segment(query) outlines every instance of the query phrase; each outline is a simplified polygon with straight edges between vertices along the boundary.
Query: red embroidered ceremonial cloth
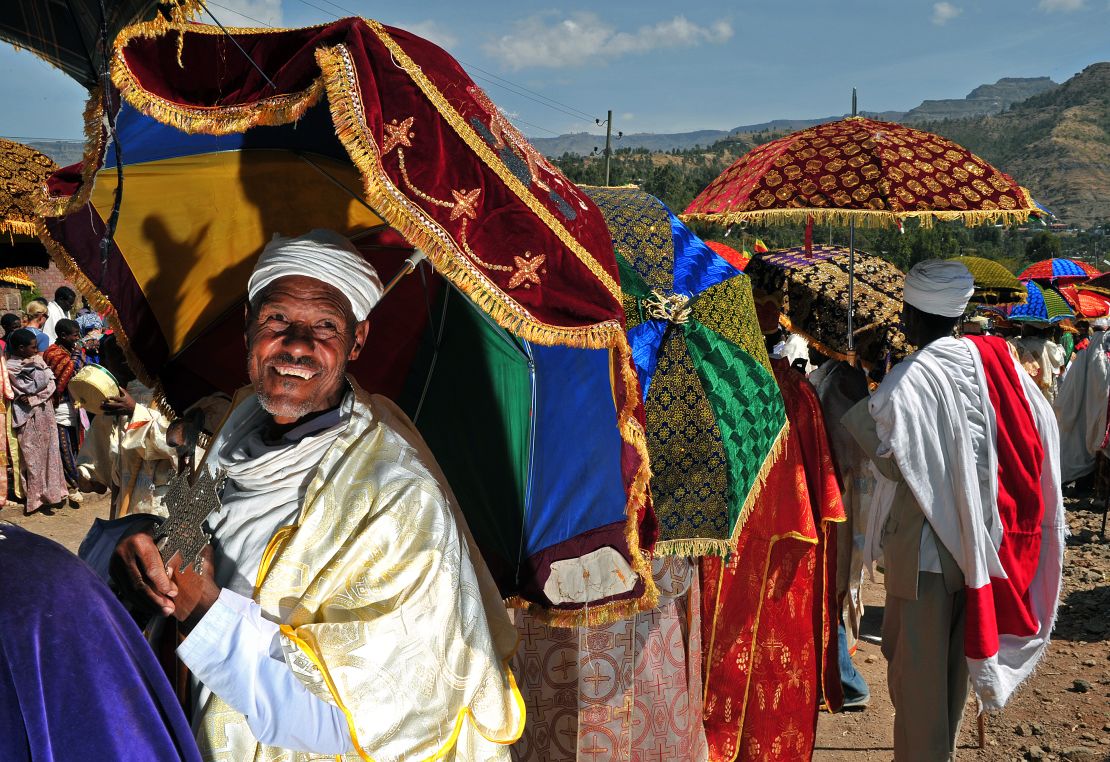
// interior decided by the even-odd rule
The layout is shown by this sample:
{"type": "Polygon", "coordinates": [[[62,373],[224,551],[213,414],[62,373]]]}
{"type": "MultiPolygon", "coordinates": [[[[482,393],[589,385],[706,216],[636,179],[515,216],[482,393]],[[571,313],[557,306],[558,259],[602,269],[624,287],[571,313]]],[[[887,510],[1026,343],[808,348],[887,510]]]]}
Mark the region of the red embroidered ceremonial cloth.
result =
{"type": "Polygon", "coordinates": [[[715,557],[702,558],[704,667],[706,687],[703,714],[711,760],[808,760],[814,746],[818,703],[824,699],[835,709],[842,702],[838,667],[835,592],[835,524],[846,518],[817,395],[806,379],[779,359],[771,362],[785,402],[790,428],[783,454],[771,470],[736,550],[725,563],[715,557]]]}

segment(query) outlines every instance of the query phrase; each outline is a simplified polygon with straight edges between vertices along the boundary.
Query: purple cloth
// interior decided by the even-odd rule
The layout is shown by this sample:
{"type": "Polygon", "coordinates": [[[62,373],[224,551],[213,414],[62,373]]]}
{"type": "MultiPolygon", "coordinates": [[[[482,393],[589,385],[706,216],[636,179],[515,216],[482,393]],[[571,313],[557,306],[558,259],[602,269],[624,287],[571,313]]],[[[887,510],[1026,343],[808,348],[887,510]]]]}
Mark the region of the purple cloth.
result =
{"type": "Polygon", "coordinates": [[[110,591],[83,562],[56,543],[12,525],[0,524],[0,619],[0,760],[7,762],[62,762],[66,760],[117,760],[123,762],[201,761],[187,722],[166,677],[139,630],[110,591]]]}

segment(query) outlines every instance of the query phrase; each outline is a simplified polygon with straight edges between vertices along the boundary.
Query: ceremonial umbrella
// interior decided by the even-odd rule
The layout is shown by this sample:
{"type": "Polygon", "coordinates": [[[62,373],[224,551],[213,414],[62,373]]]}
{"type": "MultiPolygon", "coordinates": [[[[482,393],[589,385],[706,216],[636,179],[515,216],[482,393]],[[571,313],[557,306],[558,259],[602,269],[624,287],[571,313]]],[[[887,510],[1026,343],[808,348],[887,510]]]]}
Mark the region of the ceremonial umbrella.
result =
{"type": "Polygon", "coordinates": [[[1072,283],[1096,277],[1101,274],[1096,268],[1083,262],[1066,258],[1051,258],[1036,262],[1024,269],[1017,277],[1021,280],[1030,280],[1045,281],[1051,283],[1072,283]]]}
{"type": "Polygon", "coordinates": [[[735,550],[738,535],[776,457],[787,426],[784,403],[771,370],[759,325],[748,279],[696,236],[658,199],[635,188],[586,188],[586,192],[604,214],[620,264],[628,333],[644,396],[648,447],[653,469],[652,496],[660,532],[655,552],[684,555],[725,554],[735,550]]]}
{"type": "Polygon", "coordinates": [[[706,245],[742,273],[750,260],[750,255],[741,252],[726,244],[716,241],[707,241],[706,245]]]}
{"type": "Polygon", "coordinates": [[[975,284],[975,292],[972,298],[973,302],[983,304],[1006,304],[1023,302],[1026,297],[1026,291],[1023,283],[1002,265],[998,262],[980,257],[965,256],[952,259],[963,264],[973,276],[975,284]]]}
{"type": "Polygon", "coordinates": [[[116,157],[99,134],[88,143],[84,167],[54,175],[43,237],[59,263],[98,307],[114,306],[113,321],[138,373],[178,412],[208,390],[232,390],[246,381],[242,326],[247,275],[271,233],[298,234],[315,227],[331,227],[351,236],[386,278],[399,270],[414,245],[425,251],[436,272],[404,279],[372,313],[370,340],[352,372],[364,387],[396,397],[413,417],[442,466],[503,594],[544,609],[551,621],[568,625],[609,620],[655,602],[648,553],[655,529],[647,494],[648,467],[640,392],[627,339],[616,263],[606,222],[591,201],[530,146],[448,54],[424,39],[368,20],[350,19],[302,30],[231,30],[231,37],[202,24],[167,30],[156,24],[128,28],[118,37],[111,78],[120,92],[118,130],[128,185],[113,246],[104,260],[97,249],[112,195],[112,173],[96,173],[116,157]]]}
{"type": "Polygon", "coordinates": [[[1110,298],[1101,293],[1088,290],[1082,286],[1070,285],[1060,285],[1056,289],[1074,311],[1077,318],[1093,319],[1110,315],[1110,298]]]}
{"type": "Polygon", "coordinates": [[[4,268],[0,270],[0,285],[4,285],[13,286],[22,289],[31,289],[36,285],[27,272],[20,268],[4,268]]]}
{"type": "Polygon", "coordinates": [[[44,248],[35,236],[36,226],[35,202],[43,193],[47,179],[57,169],[57,165],[45,155],[25,145],[0,138],[0,266],[17,266],[46,267],[49,263],[49,258],[44,248]]]}
{"type": "Polygon", "coordinates": [[[201,6],[200,1],[180,0],[6,0],[0,15],[0,39],[33,52],[89,89],[97,88],[102,74],[107,71],[107,59],[112,42],[119,31],[132,23],[157,17],[162,5],[166,18],[173,16],[181,19],[201,6]]]}
{"type": "MultiPolygon", "coordinates": [[[[1036,208],[1028,192],[1007,175],[955,143],[937,135],[901,125],[855,116],[796,132],[751,150],[716,178],[688,206],[682,218],[729,224],[746,222],[850,224],[847,289],[854,290],[854,225],[895,225],[907,218],[916,218],[925,227],[937,220],[962,220],[966,225],[1025,221],[1036,208]]],[[[846,317],[848,350],[854,349],[854,314],[850,306],[846,317]]]]}
{"type": "Polygon", "coordinates": [[[852,257],[848,249],[839,246],[813,245],[811,252],[802,247],[758,253],[753,256],[746,270],[754,289],[781,298],[783,315],[789,330],[800,334],[825,355],[838,359],[847,359],[854,346],[860,358],[869,365],[887,366],[892,361],[913,350],[899,329],[904,274],[888,261],[858,251],[854,253],[856,286],[852,291],[854,310],[860,324],[854,331],[854,343],[850,346],[843,329],[849,309],[849,271],[852,257]]]}
{"type": "Polygon", "coordinates": [[[1074,318],[1075,314],[1061,294],[1053,288],[1042,285],[1030,280],[1025,282],[1027,294],[1025,303],[1012,306],[1005,312],[1007,319],[1013,322],[1028,322],[1055,323],[1068,318],[1074,318]]]}

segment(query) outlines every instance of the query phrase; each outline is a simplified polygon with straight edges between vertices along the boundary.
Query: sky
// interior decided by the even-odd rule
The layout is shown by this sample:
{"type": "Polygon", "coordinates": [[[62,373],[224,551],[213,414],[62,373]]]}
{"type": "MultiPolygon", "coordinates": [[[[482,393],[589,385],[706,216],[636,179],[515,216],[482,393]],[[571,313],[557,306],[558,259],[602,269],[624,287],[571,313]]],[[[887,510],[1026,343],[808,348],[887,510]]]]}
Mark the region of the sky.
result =
{"type": "MultiPolygon", "coordinates": [[[[976,86],[1005,77],[1049,76],[1060,83],[1092,63],[1110,60],[1110,0],[783,0],[659,2],[655,0],[553,3],[524,0],[502,3],[449,0],[386,3],[375,0],[208,0],[209,10],[226,26],[305,26],[357,13],[431,38],[451,53],[527,136],[546,137],[571,132],[605,132],[594,123],[612,109],[614,131],[659,133],[731,128],[781,118],[816,118],[848,112],[852,86],[858,87],[861,110],[908,110],[924,99],[961,98],[976,86]]],[[[74,82],[31,55],[0,42],[0,134],[20,139],[81,139],[84,91],[74,82]]]]}

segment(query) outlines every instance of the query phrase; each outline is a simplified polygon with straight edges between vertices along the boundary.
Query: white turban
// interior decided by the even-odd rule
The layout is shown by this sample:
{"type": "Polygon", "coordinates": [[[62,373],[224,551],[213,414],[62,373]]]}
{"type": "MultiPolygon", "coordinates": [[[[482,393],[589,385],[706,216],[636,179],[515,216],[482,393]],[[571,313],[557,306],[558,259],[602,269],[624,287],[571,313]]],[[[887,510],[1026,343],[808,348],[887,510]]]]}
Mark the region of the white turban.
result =
{"type": "Polygon", "coordinates": [[[1090,324],[1094,329],[1103,330],[1110,328],[1110,317],[1100,317],[1092,320],[1090,324]]]}
{"type": "Polygon", "coordinates": [[[935,259],[917,263],[906,276],[903,293],[903,301],[925,313],[947,317],[958,317],[962,315],[974,290],[974,280],[965,265],[956,261],[935,259]]]}
{"type": "Polygon", "coordinates": [[[366,261],[347,238],[332,230],[316,229],[296,238],[287,238],[276,234],[263,250],[248,282],[248,299],[253,300],[266,286],[283,277],[301,275],[334,286],[348,297],[356,320],[363,321],[383,295],[383,287],[376,269],[366,261]]]}

